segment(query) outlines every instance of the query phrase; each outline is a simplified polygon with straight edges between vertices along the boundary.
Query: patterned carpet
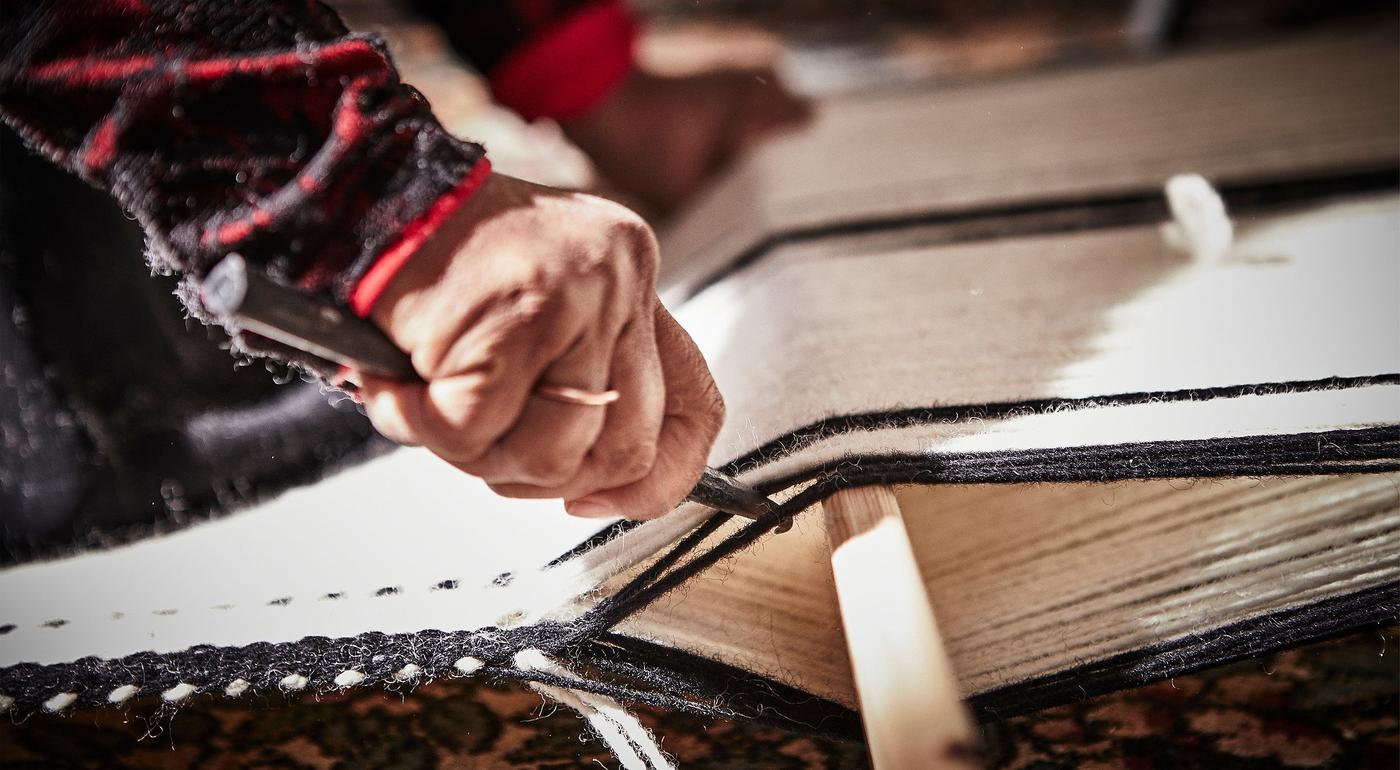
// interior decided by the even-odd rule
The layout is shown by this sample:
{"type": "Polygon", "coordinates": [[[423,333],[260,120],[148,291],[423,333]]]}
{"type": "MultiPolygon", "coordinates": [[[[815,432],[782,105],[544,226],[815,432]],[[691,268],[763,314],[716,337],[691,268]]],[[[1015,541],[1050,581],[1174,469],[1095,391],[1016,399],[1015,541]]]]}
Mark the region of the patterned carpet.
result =
{"type": "MultiPolygon", "coordinates": [[[[617,765],[571,712],[547,706],[529,690],[455,678],[420,687],[410,695],[375,689],[292,702],[276,696],[237,702],[208,697],[179,712],[172,720],[151,720],[157,704],[147,701],[123,710],[88,711],[0,725],[0,768],[33,770],[67,768],[334,768],[338,770],[461,768],[528,768],[538,770],[617,765]]],[[[1346,638],[1239,663],[1192,676],[986,725],[983,729],[987,767],[1008,770],[1110,770],[1258,770],[1303,767],[1386,769],[1400,766],[1400,628],[1362,632],[1346,638]]],[[[685,769],[858,768],[867,766],[862,746],[655,711],[641,715],[685,769]]]]}

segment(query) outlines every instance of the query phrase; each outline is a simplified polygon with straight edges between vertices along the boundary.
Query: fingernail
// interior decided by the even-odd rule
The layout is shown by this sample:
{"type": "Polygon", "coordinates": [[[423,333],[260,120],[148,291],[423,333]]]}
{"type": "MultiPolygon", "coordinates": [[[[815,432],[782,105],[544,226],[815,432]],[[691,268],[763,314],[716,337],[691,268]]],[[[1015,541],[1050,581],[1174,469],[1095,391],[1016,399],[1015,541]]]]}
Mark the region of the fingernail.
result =
{"type": "Polygon", "coordinates": [[[582,518],[610,518],[618,515],[613,508],[596,502],[579,501],[565,503],[565,509],[570,515],[582,518]]]}

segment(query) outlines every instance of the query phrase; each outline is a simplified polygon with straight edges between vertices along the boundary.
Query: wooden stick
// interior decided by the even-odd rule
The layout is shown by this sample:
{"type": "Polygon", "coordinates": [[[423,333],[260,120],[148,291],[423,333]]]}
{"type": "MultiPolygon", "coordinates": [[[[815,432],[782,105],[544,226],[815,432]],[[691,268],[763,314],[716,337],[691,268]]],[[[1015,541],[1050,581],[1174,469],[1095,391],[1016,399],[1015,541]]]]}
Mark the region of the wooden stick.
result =
{"type": "Polygon", "coordinates": [[[867,487],[840,491],[823,503],[836,590],[870,754],[876,770],[922,770],[977,767],[973,749],[976,742],[971,720],[961,703],[957,682],[942,643],[895,495],[889,487],[867,487]]]}

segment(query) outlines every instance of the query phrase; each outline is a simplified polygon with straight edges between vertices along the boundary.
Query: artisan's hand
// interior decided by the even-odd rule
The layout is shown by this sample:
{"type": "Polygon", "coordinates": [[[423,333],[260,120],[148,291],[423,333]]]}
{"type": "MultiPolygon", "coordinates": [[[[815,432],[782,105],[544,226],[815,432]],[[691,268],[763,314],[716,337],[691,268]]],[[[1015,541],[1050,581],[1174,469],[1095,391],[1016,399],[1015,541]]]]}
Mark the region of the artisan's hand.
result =
{"type": "Polygon", "coordinates": [[[401,443],[422,445],[509,497],[564,498],[569,512],[582,516],[656,517],[680,502],[698,479],[723,416],[723,406],[702,356],[655,296],[656,243],[650,229],[628,209],[594,197],[550,189],[496,174],[474,195],[393,280],[371,316],[411,358],[424,383],[401,383],[361,376],[367,413],[381,433],[401,443]],[[560,403],[531,394],[539,384],[565,385],[592,391],[619,390],[621,399],[605,407],[560,403]]]}
{"type": "Polygon", "coordinates": [[[771,70],[738,71],[731,70],[667,78],[636,71],[588,115],[562,124],[567,136],[589,155],[602,174],[622,192],[661,212],[670,210],[696,190],[699,185],[764,136],[805,121],[811,111],[807,103],[787,91],[771,70]]]}

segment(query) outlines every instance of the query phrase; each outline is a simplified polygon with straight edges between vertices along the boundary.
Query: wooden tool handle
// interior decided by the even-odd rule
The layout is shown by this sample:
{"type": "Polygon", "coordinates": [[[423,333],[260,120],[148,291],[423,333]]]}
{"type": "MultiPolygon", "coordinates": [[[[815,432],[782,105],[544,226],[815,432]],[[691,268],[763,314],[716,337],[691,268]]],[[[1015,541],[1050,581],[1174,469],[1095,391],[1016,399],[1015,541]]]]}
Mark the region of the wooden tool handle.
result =
{"type": "Polygon", "coordinates": [[[871,757],[876,770],[919,770],[976,768],[974,728],[962,704],[956,680],[939,635],[932,610],[894,494],[888,487],[868,487],[840,491],[823,503],[837,595],[871,757]]]}

